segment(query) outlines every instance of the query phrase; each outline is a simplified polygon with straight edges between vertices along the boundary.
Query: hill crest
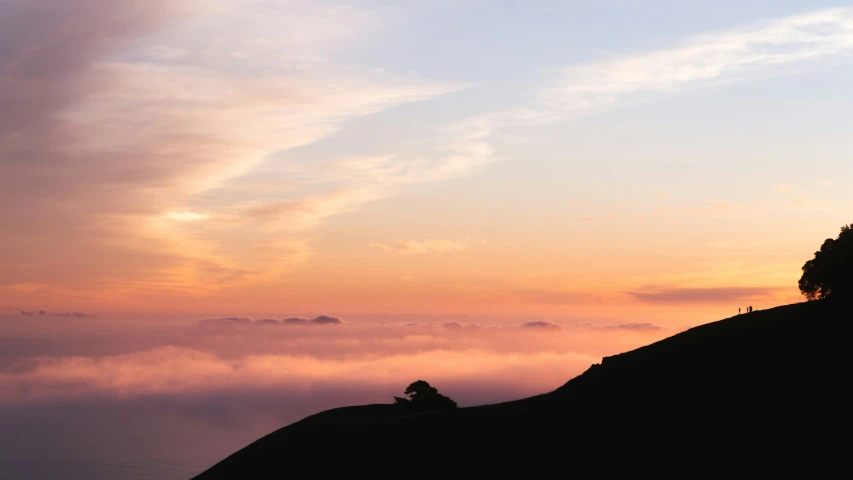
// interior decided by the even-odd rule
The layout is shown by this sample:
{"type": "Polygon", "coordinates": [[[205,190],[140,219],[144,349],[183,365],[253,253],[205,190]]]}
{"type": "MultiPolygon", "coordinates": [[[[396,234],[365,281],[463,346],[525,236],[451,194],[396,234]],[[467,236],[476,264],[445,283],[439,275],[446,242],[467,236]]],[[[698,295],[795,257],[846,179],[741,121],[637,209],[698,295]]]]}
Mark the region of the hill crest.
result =
{"type": "Polygon", "coordinates": [[[449,468],[456,463],[487,469],[497,457],[502,468],[518,467],[535,458],[538,465],[560,467],[559,458],[582,465],[601,452],[592,447],[602,442],[611,446],[610,453],[634,457],[650,448],[648,433],[657,431],[658,447],[679,450],[688,445],[699,448],[717,445],[719,435],[732,445],[747,441],[781,449],[799,448],[801,453],[812,450],[820,441],[815,428],[840,413],[844,376],[849,365],[843,343],[851,316],[848,302],[816,301],[757,311],[694,327],[657,342],[621,354],[609,356],[554,391],[516,401],[438,412],[406,413],[390,404],[334,409],[304,419],[260,439],[195,478],[202,480],[233,478],[277,478],[297,468],[311,468],[317,472],[338,472],[340,460],[351,468],[376,468],[377,455],[394,465],[429,460],[432,466],[449,468]]]}

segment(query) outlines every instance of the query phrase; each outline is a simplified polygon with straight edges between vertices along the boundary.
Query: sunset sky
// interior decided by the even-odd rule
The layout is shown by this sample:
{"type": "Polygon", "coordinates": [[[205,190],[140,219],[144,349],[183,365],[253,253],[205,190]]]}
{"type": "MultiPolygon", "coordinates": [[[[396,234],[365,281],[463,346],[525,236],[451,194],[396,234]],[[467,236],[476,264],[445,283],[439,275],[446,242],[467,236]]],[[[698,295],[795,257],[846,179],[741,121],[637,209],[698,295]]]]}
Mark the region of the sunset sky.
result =
{"type": "MultiPolygon", "coordinates": [[[[502,400],[553,389],[601,358],[737,312],[738,307],[766,308],[802,300],[796,286],[804,262],[851,217],[853,169],[853,8],[841,1],[746,0],[709,2],[609,0],[600,2],[179,0],[0,0],[0,412],[44,404],[110,399],[114,406],[149,398],[212,404],[207,392],[256,391],[285,403],[253,409],[270,413],[229,443],[210,449],[200,466],[291,420],[339,404],[384,401],[420,374],[465,404],[502,400]]],[[[186,413],[167,401],[172,416],[186,413]]]]}
{"type": "Polygon", "coordinates": [[[525,7],[508,2],[375,3],[69,0],[46,2],[3,1],[2,56],[2,306],[8,309],[81,310],[94,313],[189,312],[251,313],[356,312],[567,314],[579,308],[643,315],[648,304],[729,311],[742,303],[775,304],[795,299],[799,267],[820,242],[844,223],[853,192],[842,187],[851,179],[849,121],[853,11],[846,8],[803,9],[800,2],[701,8],[681,2],[608,2],[595,8],[576,1],[525,7]]]}

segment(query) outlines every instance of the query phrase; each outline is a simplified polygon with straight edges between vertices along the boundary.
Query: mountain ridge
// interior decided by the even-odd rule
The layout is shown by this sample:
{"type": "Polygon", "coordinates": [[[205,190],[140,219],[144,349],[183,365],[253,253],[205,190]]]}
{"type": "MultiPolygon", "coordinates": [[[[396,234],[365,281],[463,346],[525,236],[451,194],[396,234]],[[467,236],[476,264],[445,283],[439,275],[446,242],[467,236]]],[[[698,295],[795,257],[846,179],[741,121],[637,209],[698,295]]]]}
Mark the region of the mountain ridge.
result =
{"type": "MultiPolygon", "coordinates": [[[[608,455],[637,461],[661,451],[680,452],[683,460],[700,449],[718,450],[724,444],[733,451],[715,462],[738,461],[755,464],[760,457],[754,445],[779,452],[795,452],[802,461],[806,452],[832,451],[833,445],[823,445],[824,434],[843,415],[843,380],[849,371],[844,342],[851,318],[849,302],[822,300],[761,310],[690,328],[670,337],[630,351],[607,357],[553,391],[514,401],[443,411],[411,413],[388,403],[324,411],[271,433],[232,455],[195,478],[201,480],[240,478],[275,478],[307,468],[318,474],[360,470],[391,475],[397,466],[425,462],[436,468],[467,468],[498,473],[517,468],[559,468],[567,463],[590,466],[602,453],[603,444],[608,455]],[[752,455],[734,455],[751,451],[752,455]]],[[[617,466],[611,463],[598,467],[612,470],[617,466]]]]}

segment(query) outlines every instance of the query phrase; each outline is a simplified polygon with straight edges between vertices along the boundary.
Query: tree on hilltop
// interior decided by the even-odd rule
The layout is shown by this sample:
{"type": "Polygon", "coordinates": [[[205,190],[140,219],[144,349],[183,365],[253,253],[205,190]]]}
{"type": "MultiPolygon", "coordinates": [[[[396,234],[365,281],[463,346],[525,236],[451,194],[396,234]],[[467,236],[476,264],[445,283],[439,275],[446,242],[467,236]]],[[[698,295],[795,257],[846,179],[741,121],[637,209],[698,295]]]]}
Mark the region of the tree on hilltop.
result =
{"type": "Polygon", "coordinates": [[[396,404],[426,410],[436,410],[453,409],[457,408],[457,403],[448,397],[441,394],[427,382],[422,380],[419,380],[410,384],[404,392],[410,398],[394,397],[396,404]]]}
{"type": "Polygon", "coordinates": [[[807,261],[802,268],[803,274],[799,281],[799,289],[808,300],[813,300],[829,298],[853,298],[853,225],[844,225],[837,239],[830,238],[825,240],[819,251],[815,252],[814,259],[807,261]]]}

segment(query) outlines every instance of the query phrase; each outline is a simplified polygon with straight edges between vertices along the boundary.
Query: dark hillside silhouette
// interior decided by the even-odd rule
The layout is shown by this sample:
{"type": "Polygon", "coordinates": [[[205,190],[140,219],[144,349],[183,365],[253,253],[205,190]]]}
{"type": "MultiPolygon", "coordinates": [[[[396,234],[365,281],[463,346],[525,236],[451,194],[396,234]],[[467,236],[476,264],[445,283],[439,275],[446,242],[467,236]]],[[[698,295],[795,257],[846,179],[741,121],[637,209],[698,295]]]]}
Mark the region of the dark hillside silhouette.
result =
{"type": "Polygon", "coordinates": [[[650,345],[608,358],[550,393],[508,403],[437,411],[411,411],[392,404],[342,408],[319,413],[272,433],[228,457],[196,479],[281,479],[308,472],[321,478],[342,475],[366,474],[374,478],[400,478],[416,470],[449,478],[495,476],[599,476],[616,473],[670,473],[690,477],[721,469],[732,475],[763,475],[794,472],[798,466],[811,476],[821,476],[821,470],[844,466],[849,406],[849,328],[851,317],[845,302],[828,299],[769,309],[696,327],[650,345]]]}
{"type": "Polygon", "coordinates": [[[810,300],[829,298],[835,296],[853,298],[853,226],[844,225],[837,239],[827,238],[819,250],[815,254],[814,259],[807,261],[802,268],[803,274],[799,282],[800,291],[810,300]]]}

